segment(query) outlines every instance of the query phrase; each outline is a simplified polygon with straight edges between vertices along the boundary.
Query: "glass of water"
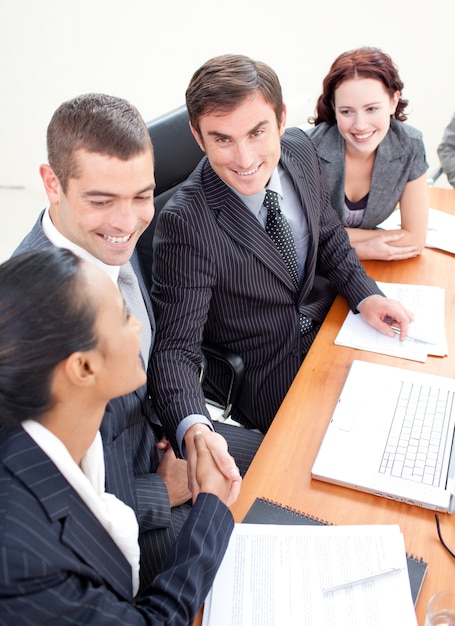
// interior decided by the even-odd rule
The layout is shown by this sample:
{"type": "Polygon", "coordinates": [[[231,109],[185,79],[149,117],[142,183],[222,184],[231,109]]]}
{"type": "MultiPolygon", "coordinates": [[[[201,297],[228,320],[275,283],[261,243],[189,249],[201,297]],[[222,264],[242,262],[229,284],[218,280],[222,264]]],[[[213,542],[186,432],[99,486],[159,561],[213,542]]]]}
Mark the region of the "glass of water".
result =
{"type": "Polygon", "coordinates": [[[455,590],[445,590],[437,593],[430,600],[427,611],[426,624],[425,626],[455,626],[455,590]]]}

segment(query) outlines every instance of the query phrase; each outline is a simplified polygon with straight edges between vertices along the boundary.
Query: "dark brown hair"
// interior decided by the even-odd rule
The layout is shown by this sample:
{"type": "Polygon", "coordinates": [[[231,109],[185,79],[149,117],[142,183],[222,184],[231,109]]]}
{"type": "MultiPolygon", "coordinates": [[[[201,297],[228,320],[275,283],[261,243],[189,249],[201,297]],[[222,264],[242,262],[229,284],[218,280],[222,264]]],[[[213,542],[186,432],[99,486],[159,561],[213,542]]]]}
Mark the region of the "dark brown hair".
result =
{"type": "Polygon", "coordinates": [[[283,111],[283,101],[281,85],[275,72],[267,65],[243,55],[227,54],[210,59],[195,72],[186,91],[186,105],[192,126],[200,133],[199,124],[200,118],[215,111],[228,112],[235,109],[248,97],[258,91],[262,93],[266,101],[271,104],[275,112],[278,124],[280,124],[283,111]]]}
{"type": "Polygon", "coordinates": [[[64,192],[66,192],[68,179],[78,177],[77,161],[74,157],[76,150],[83,149],[92,153],[98,153],[127,160],[152,148],[149,134],[145,122],[135,107],[123,99],[103,94],[84,94],[61,104],[52,117],[47,130],[47,146],[49,163],[58,179],[64,192]]]}
{"type": "MultiPolygon", "coordinates": [[[[323,90],[316,103],[316,115],[307,120],[311,123],[317,125],[323,122],[332,125],[336,123],[334,104],[334,93],[338,86],[344,81],[355,78],[368,78],[379,80],[392,98],[396,91],[402,91],[404,85],[399,76],[397,68],[389,55],[374,47],[364,47],[345,52],[337,57],[323,81],[323,90]]],[[[400,97],[394,116],[398,121],[406,121],[407,115],[403,112],[409,102],[400,97]]]]}

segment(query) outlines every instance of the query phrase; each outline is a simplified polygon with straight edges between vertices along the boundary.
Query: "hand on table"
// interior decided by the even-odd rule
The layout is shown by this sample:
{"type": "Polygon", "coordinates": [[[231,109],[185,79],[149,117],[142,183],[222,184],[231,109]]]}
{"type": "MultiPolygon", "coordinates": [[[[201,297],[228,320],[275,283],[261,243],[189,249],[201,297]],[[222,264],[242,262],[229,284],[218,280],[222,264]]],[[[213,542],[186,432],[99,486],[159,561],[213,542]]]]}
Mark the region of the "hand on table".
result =
{"type": "Polygon", "coordinates": [[[407,335],[409,324],[414,318],[412,312],[408,310],[398,301],[378,295],[374,295],[369,297],[360,304],[358,308],[363,319],[370,325],[385,335],[392,337],[395,335],[395,331],[391,328],[391,324],[400,329],[400,340],[404,340],[407,335]]]}
{"type": "Polygon", "coordinates": [[[360,260],[382,260],[386,261],[403,260],[415,257],[419,255],[421,251],[418,247],[413,245],[403,246],[392,245],[396,242],[403,238],[404,234],[396,234],[390,235],[384,234],[380,234],[370,238],[353,244],[354,247],[360,260]]]}

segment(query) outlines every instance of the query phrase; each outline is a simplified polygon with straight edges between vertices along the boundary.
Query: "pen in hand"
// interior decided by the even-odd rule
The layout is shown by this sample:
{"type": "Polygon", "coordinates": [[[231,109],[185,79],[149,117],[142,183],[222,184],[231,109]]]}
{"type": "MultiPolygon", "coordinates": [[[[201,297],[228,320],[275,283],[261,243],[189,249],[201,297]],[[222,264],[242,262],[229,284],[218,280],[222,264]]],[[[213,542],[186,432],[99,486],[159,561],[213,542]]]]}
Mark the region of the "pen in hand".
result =
{"type": "MultiPolygon", "coordinates": [[[[394,332],[395,334],[400,335],[401,335],[401,328],[395,324],[396,321],[390,317],[386,317],[384,320],[390,327],[394,332]]],[[[421,338],[408,334],[407,333],[406,339],[410,339],[410,340],[422,343],[431,343],[421,338]]]]}
{"type": "MultiPolygon", "coordinates": [[[[408,334],[406,338],[411,340],[423,343],[429,343],[424,340],[416,337],[414,337],[408,334]]],[[[401,333],[401,329],[398,327],[391,325],[390,326],[391,328],[395,333],[396,334],[400,335],[401,333]]]]}

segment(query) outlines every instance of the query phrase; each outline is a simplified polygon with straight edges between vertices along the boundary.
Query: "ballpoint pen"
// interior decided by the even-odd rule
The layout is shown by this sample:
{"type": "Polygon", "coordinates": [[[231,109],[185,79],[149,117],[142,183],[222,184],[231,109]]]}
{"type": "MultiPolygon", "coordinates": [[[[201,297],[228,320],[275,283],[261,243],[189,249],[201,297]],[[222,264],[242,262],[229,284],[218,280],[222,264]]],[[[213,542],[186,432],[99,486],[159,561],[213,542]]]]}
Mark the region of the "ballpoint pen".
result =
{"type": "MultiPolygon", "coordinates": [[[[423,343],[431,343],[425,340],[408,334],[406,338],[411,340],[423,343]]],[[[401,334],[401,330],[399,327],[392,325],[390,325],[390,327],[395,333],[396,334],[400,335],[401,334]]]]}
{"type": "Polygon", "coordinates": [[[327,593],[341,589],[349,587],[349,586],[366,582],[388,575],[392,573],[400,572],[402,568],[390,568],[359,578],[344,582],[339,584],[324,588],[322,593],[327,593]]]}
{"type": "MultiPolygon", "coordinates": [[[[400,335],[401,333],[401,329],[399,326],[395,325],[396,320],[389,316],[387,316],[384,320],[385,324],[386,322],[394,332],[396,334],[400,335]]],[[[423,343],[432,343],[432,342],[424,340],[424,339],[417,337],[408,334],[406,338],[407,339],[411,339],[411,340],[423,343]]]]}

